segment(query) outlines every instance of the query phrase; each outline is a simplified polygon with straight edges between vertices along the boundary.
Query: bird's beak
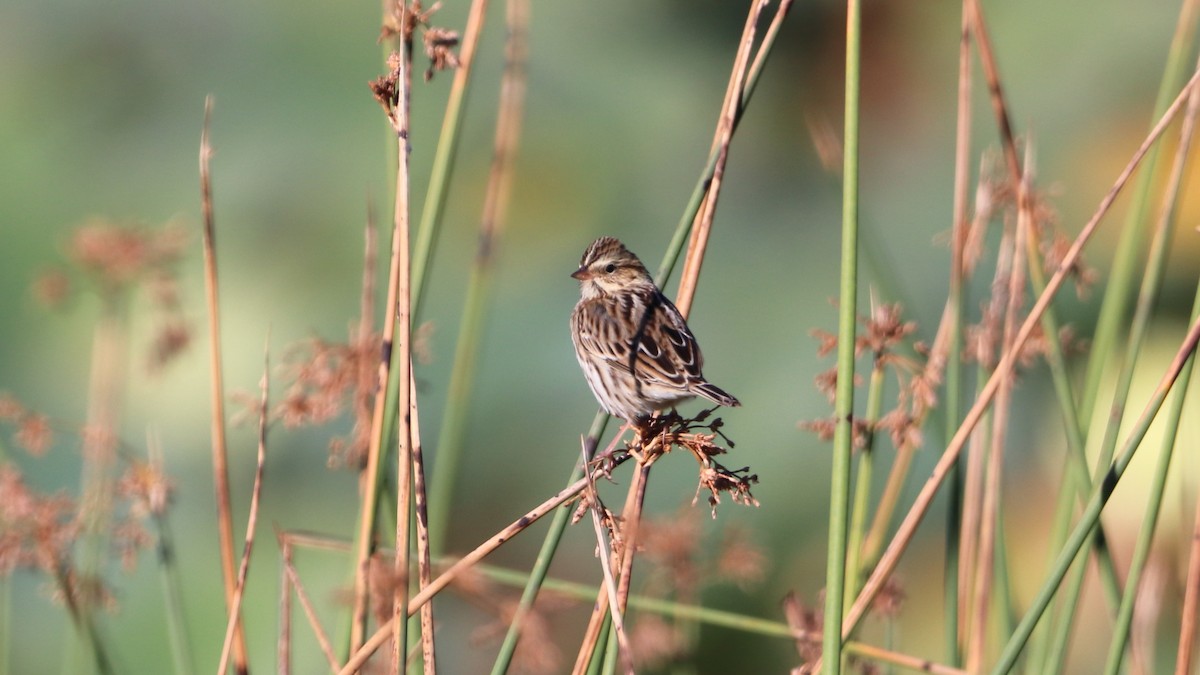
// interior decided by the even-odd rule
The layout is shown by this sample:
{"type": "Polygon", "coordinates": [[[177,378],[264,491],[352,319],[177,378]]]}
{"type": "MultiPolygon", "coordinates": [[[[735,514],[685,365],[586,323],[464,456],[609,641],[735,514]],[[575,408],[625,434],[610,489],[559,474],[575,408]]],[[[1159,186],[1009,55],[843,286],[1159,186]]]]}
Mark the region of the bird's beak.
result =
{"type": "Polygon", "coordinates": [[[592,273],[585,267],[581,267],[574,272],[570,276],[580,281],[584,281],[589,279],[592,277],[592,273]]]}

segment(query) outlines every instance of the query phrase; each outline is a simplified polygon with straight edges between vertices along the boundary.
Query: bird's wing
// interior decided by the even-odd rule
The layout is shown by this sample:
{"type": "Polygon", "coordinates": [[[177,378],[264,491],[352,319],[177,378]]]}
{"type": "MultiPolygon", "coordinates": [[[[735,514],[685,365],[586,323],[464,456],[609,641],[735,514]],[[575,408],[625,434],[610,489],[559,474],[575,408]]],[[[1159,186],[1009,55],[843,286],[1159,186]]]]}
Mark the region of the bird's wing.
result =
{"type": "Polygon", "coordinates": [[[637,336],[636,368],[639,378],[657,381],[672,387],[687,389],[689,382],[702,378],[700,374],[703,358],[696,340],[677,308],[662,293],[656,293],[654,298],[649,298],[639,321],[637,336]]]}
{"type": "Polygon", "coordinates": [[[700,371],[703,361],[699,346],[679,311],[664,295],[657,291],[653,294],[632,294],[620,296],[615,303],[595,301],[580,305],[574,315],[575,327],[574,334],[581,348],[594,357],[608,362],[610,366],[629,372],[634,371],[639,381],[658,384],[685,390],[690,382],[701,379],[700,371]],[[636,341],[637,350],[631,350],[636,341]]]}
{"type": "Polygon", "coordinates": [[[614,366],[628,370],[632,331],[624,326],[625,322],[612,314],[601,301],[591,301],[578,305],[573,315],[573,334],[581,350],[596,358],[609,362],[614,366]]]}

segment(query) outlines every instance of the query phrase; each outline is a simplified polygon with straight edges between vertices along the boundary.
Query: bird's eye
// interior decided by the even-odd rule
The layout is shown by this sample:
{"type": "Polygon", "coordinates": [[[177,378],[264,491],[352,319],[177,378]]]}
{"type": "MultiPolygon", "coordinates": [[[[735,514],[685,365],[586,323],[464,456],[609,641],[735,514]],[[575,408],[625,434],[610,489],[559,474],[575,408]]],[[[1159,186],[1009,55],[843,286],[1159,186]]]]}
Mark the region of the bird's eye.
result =
{"type": "Polygon", "coordinates": [[[615,272],[616,268],[615,264],[611,263],[610,263],[605,266],[604,270],[605,272],[610,274],[614,272],[615,272]]]}

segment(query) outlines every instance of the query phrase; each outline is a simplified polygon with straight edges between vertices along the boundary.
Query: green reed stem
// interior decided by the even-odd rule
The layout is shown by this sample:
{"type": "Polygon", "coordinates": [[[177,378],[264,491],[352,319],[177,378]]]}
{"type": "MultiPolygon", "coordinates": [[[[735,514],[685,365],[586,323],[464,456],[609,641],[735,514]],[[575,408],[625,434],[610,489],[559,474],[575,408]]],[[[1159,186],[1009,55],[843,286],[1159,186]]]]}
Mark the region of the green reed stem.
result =
{"type": "MultiPolygon", "coordinates": [[[[1059,340],[1060,328],[1055,312],[1048,309],[1041,317],[1043,334],[1048,336],[1046,358],[1063,421],[1068,453],[1064,465],[1068,487],[1059,491],[1051,533],[1050,551],[1060,551],[1067,535],[1076,501],[1085,502],[1092,486],[1086,454],[1084,432],[1072,389],[1069,373],[1059,340]]],[[[1121,587],[1102,526],[1096,541],[1096,554],[1101,583],[1111,607],[1115,609],[1119,603],[1121,587]]],[[[1036,235],[1027,239],[1027,266],[1032,290],[1035,297],[1042,295],[1046,284],[1039,243],[1036,235]]],[[[1039,630],[1031,650],[1030,664],[1044,664],[1051,646],[1046,630],[1048,626],[1039,630]]],[[[1053,563],[1053,556],[1047,564],[1053,563]]]]}
{"type": "MultiPolygon", "coordinates": [[[[1124,594],[1115,624],[1105,669],[1105,675],[1115,675],[1119,672],[1129,635],[1136,600],[1143,571],[1148,558],[1164,496],[1166,483],[1187,391],[1195,360],[1188,362],[1181,374],[1168,411],[1160,453],[1149,495],[1149,502],[1131,561],[1124,594]]],[[[1192,311],[1193,321],[1200,315],[1200,289],[1192,311]]]]}
{"type": "MultiPolygon", "coordinates": [[[[641,611],[699,622],[705,625],[731,629],[753,634],[788,639],[798,638],[796,630],[784,623],[712,608],[635,595],[631,595],[628,600],[628,607],[641,611]]],[[[596,588],[590,585],[553,578],[546,578],[543,587],[547,590],[580,600],[595,601],[596,588]]],[[[480,573],[497,583],[520,587],[528,580],[524,573],[482,563],[474,566],[480,573]]],[[[887,662],[887,658],[862,643],[850,641],[845,644],[845,652],[887,662]]],[[[591,660],[589,673],[599,673],[601,659],[598,654],[591,660]]],[[[602,632],[598,644],[598,649],[607,644],[606,633],[602,632]]],[[[807,639],[817,639],[817,634],[810,634],[807,639]]]]}
{"type": "MultiPolygon", "coordinates": [[[[1137,590],[1153,538],[1182,411],[1183,400],[1191,374],[1191,361],[1180,376],[1181,386],[1172,402],[1165,429],[1161,452],[1151,488],[1150,499],[1136,545],[1124,595],[1121,600],[1105,672],[1115,674],[1120,665],[1129,633],[1137,590]]],[[[1156,290],[1164,277],[1170,240],[1174,234],[1180,194],[1180,187],[1187,162],[1200,101],[1200,90],[1193,90],[1181,129],[1179,142],[1164,203],[1163,211],[1157,223],[1149,254],[1150,268],[1146,273],[1140,295],[1152,303],[1156,296],[1156,290]]],[[[1200,289],[1198,287],[1192,313],[1193,319],[1200,314],[1200,289]]]]}
{"type": "Polygon", "coordinates": [[[1001,624],[1000,629],[1001,635],[1011,635],[1015,628],[1017,622],[1013,600],[1007,541],[1004,526],[1004,509],[997,509],[995,552],[994,597],[998,600],[995,611],[999,614],[1001,624]]]}
{"type": "Polygon", "coordinates": [[[156,555],[163,591],[169,641],[175,675],[190,675],[193,671],[193,655],[188,630],[187,617],[182,598],[182,588],[177,561],[175,542],[166,513],[155,511],[153,515],[153,522],[158,535],[156,555]]]}
{"type": "MultiPolygon", "coordinates": [[[[945,563],[943,595],[945,620],[944,625],[947,662],[957,666],[961,661],[961,652],[959,638],[959,605],[961,536],[965,467],[965,463],[960,456],[949,476],[947,487],[948,500],[944,534],[945,546],[944,557],[945,563]]],[[[952,437],[960,422],[961,413],[959,399],[962,383],[961,372],[962,299],[961,295],[956,299],[951,297],[951,305],[957,305],[952,321],[951,343],[947,358],[946,389],[945,397],[947,438],[952,437]]]]}
{"type": "Polygon", "coordinates": [[[859,459],[853,498],[853,504],[847,548],[847,600],[856,596],[863,578],[863,565],[861,561],[862,545],[865,537],[866,519],[870,501],[876,440],[875,425],[879,419],[882,406],[882,397],[885,380],[885,373],[877,356],[868,388],[866,418],[868,429],[866,443],[858,454],[859,459]]]}
{"type": "MultiPolygon", "coordinates": [[[[1159,150],[1157,144],[1148,153],[1133,194],[1126,220],[1115,248],[1116,254],[1112,264],[1096,328],[1093,335],[1080,410],[1083,429],[1088,429],[1098,401],[1100,385],[1107,364],[1112,356],[1133,291],[1134,280],[1145,245],[1144,231],[1152,201],[1150,197],[1158,167],[1159,150]]],[[[1187,69],[1195,35],[1197,6],[1196,0],[1184,0],[1169,49],[1167,61],[1157,94],[1150,124],[1153,128],[1188,77],[1187,69]]]]}
{"type": "Polygon", "coordinates": [[[607,646],[615,637],[612,632],[611,616],[606,616],[588,665],[587,675],[602,675],[602,669],[604,666],[605,660],[604,656],[607,652],[607,646]]]}
{"type": "Polygon", "coordinates": [[[603,666],[601,670],[602,675],[616,675],[619,659],[618,657],[619,649],[617,634],[612,625],[612,617],[611,612],[606,618],[605,626],[608,630],[607,639],[598,643],[605,646],[602,662],[603,666]]]}
{"type": "MultiPolygon", "coordinates": [[[[971,101],[972,77],[971,62],[972,22],[969,2],[962,2],[959,53],[959,69],[956,129],[955,168],[951,254],[951,265],[947,306],[949,311],[949,343],[947,347],[944,398],[946,438],[951,438],[960,424],[961,413],[963,320],[966,299],[965,286],[964,253],[969,226],[967,213],[972,110],[971,101]]],[[[954,465],[947,488],[948,499],[945,530],[945,545],[944,624],[947,660],[952,666],[961,663],[959,635],[959,607],[961,528],[965,463],[960,458],[954,465]]]]}
{"type": "MultiPolygon", "coordinates": [[[[655,277],[656,284],[661,288],[668,281],[685,243],[691,232],[692,226],[715,173],[720,154],[720,147],[714,147],[711,151],[705,167],[690,196],[655,277]]],[[[756,88],[762,71],[772,52],[779,29],[791,6],[793,0],[783,0],[777,10],[775,18],[765,32],[754,60],[747,72],[736,115],[734,116],[731,133],[736,131],[756,88]]]]}
{"type": "Polygon", "coordinates": [[[1133,427],[1120,453],[1095,484],[1088,502],[1079,521],[1028,611],[1004,648],[993,674],[1000,675],[1011,672],[1034,627],[1042,616],[1077,555],[1092,536],[1101,512],[1144,438],[1148,429],[1187,363],[1191,361],[1200,337],[1200,318],[1191,326],[1177,353],[1142,414],[1133,427]]]}
{"type": "Polygon", "coordinates": [[[840,674],[843,642],[841,631],[845,590],[847,529],[853,433],[855,346],[857,310],[858,254],[858,170],[861,9],[860,0],[847,0],[847,35],[845,81],[845,110],[841,281],[839,293],[838,372],[835,406],[837,424],[835,430],[831,476],[828,545],[825,594],[824,633],[822,655],[826,674],[840,674]]]}
{"type": "MultiPolygon", "coordinates": [[[[1132,385],[1134,374],[1141,348],[1148,330],[1165,273],[1170,234],[1169,214],[1157,222],[1149,257],[1139,291],[1126,348],[1120,367],[1104,434],[1096,464],[1094,484],[1107,473],[1118,441],[1118,435],[1132,385]]],[[[1054,672],[1060,672],[1065,659],[1070,633],[1074,623],[1072,619],[1080,596],[1087,565],[1081,560],[1073,574],[1064,602],[1048,665],[1054,672]]],[[[1117,598],[1110,598],[1114,607],[1121,605],[1119,594],[1117,598]]],[[[1098,536],[1093,539],[1094,544],[1102,538],[1098,536]]]]}
{"type": "Polygon", "coordinates": [[[488,0],[474,0],[470,8],[459,55],[459,62],[449,94],[432,165],[420,223],[415,236],[412,264],[412,316],[418,319],[426,287],[425,283],[427,270],[435,249],[448,194],[448,186],[452,175],[461,133],[461,126],[474,69],[475,55],[486,17],[488,0]]]}
{"type": "Polygon", "coordinates": [[[475,365],[483,333],[498,245],[504,231],[524,111],[525,87],[527,15],[522,0],[507,0],[505,61],[496,120],[492,164],[481,214],[477,253],[470,272],[458,338],[437,454],[438,464],[430,490],[430,536],[435,554],[441,551],[447,530],[458,467],[462,454],[471,391],[476,375],[475,365]]]}
{"type": "Polygon", "coordinates": [[[476,361],[483,334],[485,314],[489,299],[495,259],[489,254],[477,255],[470,272],[452,370],[447,391],[445,413],[438,438],[436,469],[433,473],[429,491],[429,529],[432,553],[436,556],[443,553],[453,501],[453,493],[463,449],[471,392],[476,373],[476,361]]]}
{"type": "MultiPolygon", "coordinates": [[[[543,542],[534,565],[528,577],[523,577],[524,589],[516,612],[509,626],[492,670],[492,675],[500,675],[506,672],[511,662],[519,638],[524,617],[528,615],[544,582],[556,551],[566,527],[570,520],[571,511],[565,507],[556,510],[548,532],[543,542]]],[[[600,410],[595,417],[587,435],[588,455],[593,455],[599,439],[602,437],[610,416],[600,410]]],[[[578,463],[573,470],[566,484],[571,486],[583,476],[583,467],[578,463]]]]}
{"type": "Polygon", "coordinates": [[[12,622],[12,586],[10,577],[0,578],[0,675],[10,675],[10,656],[12,652],[10,646],[10,637],[12,622]]]}

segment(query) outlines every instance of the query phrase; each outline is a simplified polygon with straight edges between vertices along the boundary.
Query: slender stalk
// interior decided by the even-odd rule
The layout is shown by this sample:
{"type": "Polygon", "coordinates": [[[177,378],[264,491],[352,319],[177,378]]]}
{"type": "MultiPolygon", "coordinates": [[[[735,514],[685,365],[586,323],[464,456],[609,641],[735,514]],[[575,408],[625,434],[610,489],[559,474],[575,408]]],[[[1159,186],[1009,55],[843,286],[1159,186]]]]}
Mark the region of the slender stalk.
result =
{"type": "Polygon", "coordinates": [[[877,354],[868,387],[867,406],[865,417],[868,430],[865,445],[858,453],[859,458],[853,494],[853,506],[850,521],[850,528],[847,546],[847,598],[852,599],[857,593],[864,572],[861,555],[865,536],[866,517],[869,506],[874,462],[876,434],[875,429],[882,407],[882,397],[885,372],[877,354]]]}
{"type": "MultiPolygon", "coordinates": [[[[508,628],[505,637],[493,666],[492,675],[500,675],[506,672],[512,660],[519,637],[523,620],[531,610],[547,574],[555,552],[571,516],[567,509],[558,509],[555,514],[529,576],[524,579],[525,586],[518,607],[508,628]]],[[[609,416],[601,411],[596,416],[584,442],[589,457],[593,456],[597,441],[603,434],[609,416]]],[[[567,481],[568,485],[577,483],[583,476],[583,465],[576,465],[567,481]]]]}
{"type": "MultiPolygon", "coordinates": [[[[973,562],[978,560],[978,556],[982,516],[982,498],[985,469],[991,450],[991,435],[985,432],[992,426],[992,412],[989,408],[970,439],[969,454],[966,460],[966,473],[963,494],[963,516],[959,558],[969,564],[960,567],[959,606],[959,623],[962,641],[964,645],[972,629],[972,620],[975,614],[972,610],[974,597],[972,592],[975,587],[975,578],[979,571],[973,562]]],[[[989,373],[987,365],[980,361],[976,368],[976,383],[986,382],[989,373]]]]}
{"type": "MultiPolygon", "coordinates": [[[[670,275],[684,246],[684,241],[689,237],[693,223],[705,200],[722,151],[715,142],[705,167],[695,186],[665,253],[655,276],[656,283],[660,288],[664,286],[670,275]]],[[[792,5],[792,0],[782,0],[771,23],[760,44],[754,60],[748,71],[733,121],[732,130],[736,130],[755,90],[762,70],[770,56],[779,30],[792,5]]]]}
{"type": "MultiPolygon", "coordinates": [[[[634,672],[632,662],[632,652],[624,626],[620,592],[617,580],[612,569],[613,556],[607,544],[601,513],[602,505],[593,479],[589,473],[585,496],[591,503],[590,513],[592,518],[603,576],[609,611],[617,642],[623,655],[622,662],[623,670],[630,675],[634,672]]],[[[632,552],[636,544],[632,539],[625,537],[625,549],[620,559],[632,561],[632,552]]],[[[582,461],[585,465],[589,461],[588,448],[585,440],[581,439],[582,461]]],[[[622,561],[622,582],[626,578],[622,561]]],[[[639,470],[634,476],[643,475],[639,470]]]]}
{"type": "MultiPolygon", "coordinates": [[[[128,299],[124,289],[101,289],[102,308],[94,329],[87,397],[87,428],[91,431],[83,438],[81,487],[82,491],[80,515],[82,549],[75,577],[68,580],[79,597],[77,607],[90,628],[80,634],[93,656],[99,657],[97,640],[103,639],[95,629],[96,595],[91,589],[94,583],[99,583],[110,540],[116,484],[116,439],[124,394],[125,366],[128,350],[128,299]]],[[[64,658],[75,658],[71,651],[65,651],[64,658]]]]}
{"type": "Polygon", "coordinates": [[[754,0],[748,15],[735,57],[732,71],[718,121],[713,144],[717,156],[712,175],[692,228],[687,257],[681,275],[677,306],[683,316],[687,317],[694,296],[722,184],[730,145],[741,103],[741,93],[745,88],[745,80],[756,33],[756,25],[766,8],[768,0],[754,0]]]}
{"type": "Polygon", "coordinates": [[[1197,499],[1195,508],[1184,598],[1180,627],[1175,675],[1186,675],[1191,672],[1195,645],[1198,615],[1200,615],[1200,499],[1197,499]]]}
{"type": "MultiPolygon", "coordinates": [[[[581,478],[495,534],[447,569],[427,586],[412,597],[408,604],[410,615],[443,589],[460,574],[471,567],[538,520],[582,492],[587,482],[581,478]]],[[[354,652],[340,671],[338,675],[350,675],[363,665],[367,659],[391,637],[393,626],[397,622],[393,616],[381,626],[359,649],[354,652]]],[[[619,465],[628,459],[627,455],[613,457],[614,464],[619,465]]]]}
{"type": "MultiPolygon", "coordinates": [[[[1144,340],[1148,330],[1165,272],[1173,208],[1169,199],[1163,215],[1156,223],[1151,254],[1146,264],[1124,353],[1119,369],[1105,429],[1094,470],[1093,485],[1106,474],[1116,448],[1121,424],[1133,381],[1134,373],[1144,340]]],[[[1059,620],[1058,629],[1047,664],[1052,669],[1061,667],[1065,660],[1068,641],[1074,623],[1072,618],[1081,594],[1087,567],[1081,560],[1072,575],[1059,620]]],[[[1195,98],[1195,88],[1189,98],[1195,98]]],[[[1178,190],[1178,178],[1174,189],[1178,190]]],[[[1194,108],[1189,102],[1189,111],[1194,108]]],[[[1185,160],[1180,158],[1177,165],[1185,160]]]]}
{"type": "MultiPolygon", "coordinates": [[[[1108,279],[1097,322],[1092,338],[1080,408],[1082,428],[1088,429],[1097,405],[1102,378],[1116,348],[1118,336],[1122,333],[1128,307],[1133,295],[1134,280],[1145,246],[1144,229],[1152,203],[1151,194],[1158,171],[1158,151],[1155,147],[1150,153],[1133,192],[1125,223],[1115,247],[1115,257],[1108,272],[1108,279]]],[[[1195,35],[1198,5],[1197,0],[1183,0],[1156,98],[1151,119],[1159,119],[1170,103],[1172,94],[1184,79],[1195,35]]]]}
{"type": "Polygon", "coordinates": [[[826,674],[837,675],[841,672],[843,597],[845,591],[847,527],[853,435],[854,388],[858,266],[858,142],[861,30],[861,5],[859,0],[848,0],[845,81],[845,109],[841,278],[839,294],[838,373],[835,405],[837,424],[835,431],[831,476],[827,566],[826,570],[823,657],[826,674]]]}
{"type": "Polygon", "coordinates": [[[882,547],[911,468],[916,448],[906,443],[897,449],[897,455],[892,465],[869,529],[865,535],[859,559],[860,576],[858,581],[862,582],[862,576],[878,562],[882,547]]]}
{"type": "MultiPolygon", "coordinates": [[[[1068,484],[1059,492],[1051,527],[1050,546],[1051,556],[1046,568],[1053,564],[1053,552],[1060,550],[1068,535],[1076,501],[1085,504],[1092,486],[1085,448],[1084,431],[1080,425],[1079,415],[1062,346],[1057,339],[1046,340],[1048,348],[1046,357],[1063,421],[1067,450],[1063,470],[1068,484]]],[[[1100,522],[1096,550],[1100,579],[1109,597],[1120,594],[1116,571],[1103,526],[1100,522]]],[[[1034,292],[1039,295],[1046,287],[1036,227],[1027,241],[1028,272],[1034,292]]],[[[1046,634],[1053,621],[1047,620],[1035,631],[1028,661],[1032,664],[1045,664],[1050,647],[1050,637],[1046,634]]],[[[1055,316],[1048,311],[1042,317],[1043,335],[1060,336],[1059,325],[1055,316]]]]}
{"type": "Polygon", "coordinates": [[[413,315],[419,318],[426,289],[426,273],[435,249],[454,167],[467,96],[469,92],[478,44],[486,19],[488,0],[472,0],[458,56],[459,66],[455,71],[430,172],[429,182],[413,249],[412,283],[413,293],[413,315]]]}
{"type": "MultiPolygon", "coordinates": [[[[1151,488],[1148,505],[1135,549],[1109,649],[1106,673],[1114,675],[1120,667],[1132,620],[1137,591],[1153,538],[1182,412],[1184,397],[1190,378],[1192,366],[1190,361],[1180,377],[1180,388],[1176,393],[1169,411],[1159,458],[1151,488]]],[[[1139,301],[1139,311],[1143,298],[1152,303],[1165,273],[1169,244],[1173,234],[1179,203],[1180,189],[1191,147],[1197,112],[1200,107],[1200,88],[1193,89],[1181,127],[1179,142],[1165,194],[1163,208],[1155,227],[1149,254],[1149,266],[1144,276],[1139,301]]],[[[1200,314],[1200,290],[1198,288],[1192,318],[1200,314]]]]}
{"type": "Polygon", "coordinates": [[[93,614],[85,611],[78,601],[77,593],[68,576],[68,572],[64,565],[58,565],[54,571],[54,581],[63,598],[70,617],[79,637],[83,640],[91,655],[96,671],[103,675],[114,675],[118,670],[114,665],[104,641],[100,639],[93,614]]]}
{"type": "Polygon", "coordinates": [[[453,500],[454,484],[461,456],[472,387],[476,374],[475,365],[489,301],[497,248],[504,232],[521,130],[526,84],[528,0],[509,0],[506,4],[506,53],[495,132],[492,163],[482,210],[477,252],[470,273],[447,396],[446,409],[439,435],[437,466],[431,488],[431,534],[436,552],[442,551],[453,500]]]}
{"type": "MultiPolygon", "coordinates": [[[[409,413],[411,417],[413,492],[413,500],[415,521],[418,580],[418,587],[422,590],[432,583],[433,574],[431,545],[428,514],[428,502],[425,475],[425,463],[419,423],[419,413],[414,396],[410,402],[409,413]]],[[[421,607],[420,625],[422,646],[422,656],[425,675],[436,675],[436,658],[433,604],[427,603],[421,607]]],[[[410,374],[410,391],[416,391],[415,377],[410,374]]]]}
{"type": "MultiPolygon", "coordinates": [[[[225,433],[224,393],[220,333],[220,319],[215,246],[215,223],[210,168],[212,149],[209,140],[209,132],[213,99],[209,95],[206,99],[199,155],[203,221],[203,240],[204,274],[209,330],[209,367],[211,382],[211,436],[214,485],[216,496],[219,552],[223,576],[226,607],[232,606],[235,589],[235,579],[231,498],[229,489],[227,449],[225,433]]],[[[241,617],[236,617],[233,649],[233,659],[236,671],[241,675],[249,673],[241,617]]]]}
{"type": "Polygon", "coordinates": [[[391,110],[397,143],[397,166],[395,190],[393,253],[399,273],[396,279],[396,328],[399,338],[397,381],[399,385],[397,411],[397,469],[396,480],[397,502],[395,530],[395,559],[393,571],[396,591],[393,601],[392,634],[392,672],[405,675],[407,663],[407,633],[409,609],[409,587],[410,533],[412,509],[411,485],[412,475],[412,435],[410,407],[414,397],[411,352],[411,270],[409,236],[409,189],[410,113],[412,60],[411,22],[414,18],[406,3],[401,2],[401,18],[402,53],[399,62],[398,100],[391,110]]]}
{"type": "Polygon", "coordinates": [[[1144,438],[1146,433],[1166,398],[1184,369],[1191,360],[1200,338],[1200,318],[1196,318],[1165,374],[1160,381],[1145,409],[1131,430],[1121,452],[1095,486],[1077,525],[1028,611],[1005,647],[993,672],[997,675],[1010,672],[1030,634],[1057,590],[1076,556],[1091,537],[1101,512],[1144,438]]]}
{"type": "MultiPolygon", "coordinates": [[[[971,50],[972,34],[969,7],[963,0],[960,36],[953,201],[951,259],[948,304],[950,332],[946,365],[944,398],[946,437],[950,438],[960,422],[961,412],[963,315],[966,301],[964,289],[964,252],[969,224],[967,210],[971,144],[971,50]]],[[[959,591],[961,587],[959,551],[962,509],[963,462],[955,462],[950,480],[945,537],[945,581],[944,602],[947,661],[955,666],[960,662],[959,591]]]]}
{"type": "MultiPolygon", "coordinates": [[[[986,645],[994,577],[998,557],[996,553],[997,541],[1002,535],[998,530],[1002,499],[1002,479],[1007,432],[1015,373],[1010,371],[1001,381],[992,409],[991,451],[988,457],[987,476],[984,488],[980,543],[976,563],[974,598],[974,614],[967,652],[967,671],[981,672],[986,645]]],[[[1007,266],[1008,282],[1002,344],[1005,350],[1010,349],[1019,318],[1018,314],[1024,303],[1025,276],[1024,272],[1025,242],[1032,225],[1032,208],[1030,200],[1030,179],[1027,167],[1022,180],[1018,187],[1018,215],[1015,237],[1012,243],[1011,261],[1007,266]]]]}
{"type": "MultiPolygon", "coordinates": [[[[615,650],[618,636],[610,632],[611,617],[606,599],[607,592],[602,586],[599,591],[572,671],[573,675],[581,675],[586,671],[590,672],[597,660],[610,666],[616,662],[615,654],[608,653],[605,643],[615,650]]],[[[621,513],[623,520],[628,519],[635,524],[621,533],[625,544],[616,554],[619,559],[621,584],[625,586],[624,592],[627,598],[629,581],[636,544],[633,540],[645,495],[645,482],[648,472],[639,461],[639,467],[634,473],[621,513]]],[[[622,591],[618,586],[618,609],[621,609],[620,599],[622,591]]],[[[647,449],[643,444],[642,453],[646,457],[647,449]]]]}
{"type": "Polygon", "coordinates": [[[332,646],[322,627],[313,605],[305,590],[293,563],[292,556],[293,547],[291,537],[285,533],[277,533],[277,537],[280,542],[282,563],[285,575],[290,585],[294,590],[321,650],[331,668],[332,672],[337,672],[339,667],[338,661],[334,654],[332,646]]]}
{"type": "MultiPolygon", "coordinates": [[[[0,675],[10,675],[10,656],[12,652],[10,646],[12,607],[11,585],[9,577],[0,578],[0,675]]],[[[7,458],[0,456],[0,463],[7,458]]]]}
{"type": "Polygon", "coordinates": [[[1014,367],[1017,357],[1040,318],[1067,277],[1085,245],[1152,144],[1157,140],[1176,113],[1192,88],[1200,77],[1200,73],[1191,79],[1179,96],[1134,154],[1066,253],[1043,293],[1031,309],[1015,340],[1013,349],[1005,352],[996,370],[985,385],[926,482],[890,544],[843,622],[843,634],[847,635],[855,629],[865,614],[867,608],[892,572],[932,502],[937,491],[996,392],[1002,375],[1014,367]]]}
{"type": "MultiPolygon", "coordinates": [[[[165,509],[152,508],[150,514],[157,537],[155,555],[163,590],[167,629],[175,675],[190,675],[193,671],[193,657],[188,628],[187,614],[184,608],[175,541],[165,509]]],[[[156,471],[161,471],[162,463],[161,445],[152,437],[149,442],[149,461],[156,471]]],[[[3,657],[0,657],[0,675],[4,675],[3,657]]],[[[0,653],[7,653],[3,644],[0,644],[0,653]]]]}
{"type": "Polygon", "coordinates": [[[292,591],[291,581],[286,571],[286,566],[290,564],[292,558],[290,546],[280,531],[276,528],[276,538],[280,548],[281,571],[280,576],[279,627],[276,650],[277,675],[288,675],[292,672],[291,661],[292,591]]]}
{"type": "Polygon", "coordinates": [[[221,655],[216,673],[222,675],[226,672],[230,651],[245,590],[245,585],[255,538],[258,512],[262,490],[265,462],[267,432],[270,371],[269,366],[269,357],[264,353],[264,372],[261,382],[261,393],[258,426],[257,462],[250,502],[243,550],[238,571],[234,597],[229,611],[221,655]]]}
{"type": "MultiPolygon", "coordinates": [[[[1010,179],[1017,187],[1023,183],[1025,172],[1018,162],[1016,146],[1007,105],[1000,82],[998,69],[978,0],[971,0],[972,17],[977,32],[981,58],[989,88],[991,100],[1001,134],[1001,139],[1010,179]]],[[[1097,540],[1096,548],[1103,586],[1110,604],[1115,609],[1119,602],[1120,586],[1107,546],[1102,538],[1097,540]]],[[[1074,417],[1073,398],[1065,393],[1069,391],[1065,379],[1056,372],[1057,368],[1052,362],[1052,369],[1061,407],[1067,417],[1074,417]]],[[[1043,324],[1047,326],[1058,325],[1053,309],[1049,307],[1044,314],[1043,324]]],[[[1059,502],[1064,509],[1069,509],[1071,502],[1064,498],[1059,502]]],[[[1065,523],[1070,513],[1062,509],[1060,522],[1065,523]]],[[[1078,433],[1081,437],[1086,426],[1080,426],[1078,433]]],[[[1070,442],[1075,432],[1068,430],[1070,442]]],[[[1051,352],[1060,351],[1056,343],[1051,352]]],[[[1051,354],[1052,361],[1061,355],[1051,354]]],[[[1057,336],[1057,330],[1046,334],[1057,336]]],[[[1041,274],[1039,269],[1034,275],[1040,278],[1041,274]]],[[[1082,474],[1086,479],[1086,470],[1082,474]]],[[[1078,454],[1082,457],[1082,449],[1078,454]]]]}

